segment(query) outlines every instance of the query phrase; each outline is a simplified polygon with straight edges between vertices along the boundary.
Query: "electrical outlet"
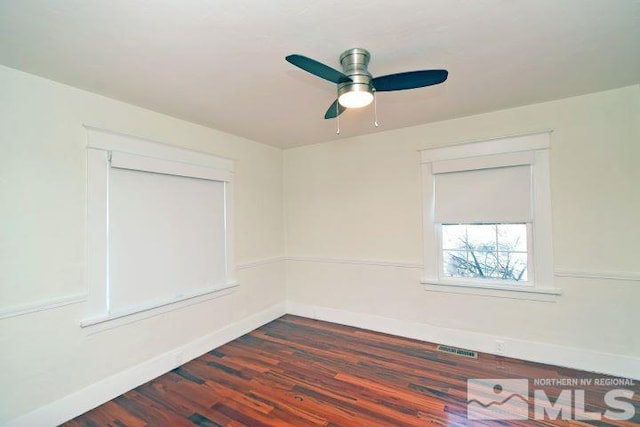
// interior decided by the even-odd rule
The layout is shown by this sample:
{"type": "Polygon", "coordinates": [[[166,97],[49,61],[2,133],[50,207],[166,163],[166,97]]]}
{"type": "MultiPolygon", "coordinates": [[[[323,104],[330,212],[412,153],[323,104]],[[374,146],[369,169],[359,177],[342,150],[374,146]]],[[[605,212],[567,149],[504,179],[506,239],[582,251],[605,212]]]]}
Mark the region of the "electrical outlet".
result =
{"type": "Polygon", "coordinates": [[[495,341],[496,347],[496,353],[501,355],[505,353],[505,342],[501,340],[497,340],[495,341]]]}

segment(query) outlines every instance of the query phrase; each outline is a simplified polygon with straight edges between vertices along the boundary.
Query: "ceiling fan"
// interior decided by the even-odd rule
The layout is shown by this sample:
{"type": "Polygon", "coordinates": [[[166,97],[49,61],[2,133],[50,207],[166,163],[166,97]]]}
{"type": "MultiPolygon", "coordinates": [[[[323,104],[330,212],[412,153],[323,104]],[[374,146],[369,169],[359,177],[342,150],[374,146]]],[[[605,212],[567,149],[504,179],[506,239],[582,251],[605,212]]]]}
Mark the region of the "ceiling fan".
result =
{"type": "Polygon", "coordinates": [[[340,62],[343,68],[342,72],[308,57],[297,54],[290,55],[285,58],[288,62],[308,72],[331,82],[337,84],[338,97],[328,109],[325,114],[324,118],[329,119],[337,117],[349,108],[360,108],[370,104],[374,98],[374,92],[406,90],[438,84],[444,82],[448,76],[448,71],[438,69],[413,71],[393,74],[377,77],[373,77],[367,69],[371,55],[367,50],[360,48],[352,48],[340,54],[340,62]]]}

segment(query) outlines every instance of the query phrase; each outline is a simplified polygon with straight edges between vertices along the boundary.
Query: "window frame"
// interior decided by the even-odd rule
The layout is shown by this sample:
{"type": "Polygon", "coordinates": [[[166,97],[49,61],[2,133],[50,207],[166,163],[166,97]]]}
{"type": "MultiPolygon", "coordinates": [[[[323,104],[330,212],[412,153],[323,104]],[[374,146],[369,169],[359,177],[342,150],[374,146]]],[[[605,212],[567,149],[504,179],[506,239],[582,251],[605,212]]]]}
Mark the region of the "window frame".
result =
{"type": "Polygon", "coordinates": [[[550,147],[550,131],[525,135],[504,137],[487,140],[421,150],[423,217],[424,272],[421,282],[426,290],[431,291],[544,301],[555,301],[562,291],[554,286],[552,243],[550,175],[549,153],[550,147]],[[532,178],[531,195],[532,219],[527,224],[528,235],[529,277],[528,282],[521,282],[467,278],[443,277],[443,257],[441,224],[435,221],[435,175],[444,171],[465,171],[487,168],[517,166],[518,165],[530,165],[532,178]]]}
{"type": "Polygon", "coordinates": [[[238,285],[235,274],[234,245],[234,215],[233,202],[234,161],[206,153],[180,148],[166,144],[88,126],[84,126],[88,132],[87,148],[87,311],[84,319],[80,320],[80,326],[105,329],[138,320],[228,294],[238,285]],[[171,300],[156,300],[150,297],[148,303],[124,311],[110,312],[109,295],[109,224],[110,172],[112,168],[164,174],[224,182],[225,255],[225,284],[193,292],[171,300]]]}

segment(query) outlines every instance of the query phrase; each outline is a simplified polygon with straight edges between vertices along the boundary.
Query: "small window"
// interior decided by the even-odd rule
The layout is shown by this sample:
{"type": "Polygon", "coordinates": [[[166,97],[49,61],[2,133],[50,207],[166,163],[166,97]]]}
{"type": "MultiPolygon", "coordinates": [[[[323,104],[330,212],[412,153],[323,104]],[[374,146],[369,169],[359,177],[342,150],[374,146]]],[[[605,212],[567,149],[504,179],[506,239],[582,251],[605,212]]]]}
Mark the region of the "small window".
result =
{"type": "Polygon", "coordinates": [[[451,278],[470,278],[484,280],[494,280],[514,282],[529,282],[529,254],[527,242],[528,224],[445,224],[441,225],[442,245],[442,275],[451,278]]]}
{"type": "Polygon", "coordinates": [[[423,196],[424,274],[422,282],[427,290],[433,291],[474,294],[513,298],[552,301],[560,291],[553,286],[549,160],[549,133],[519,136],[431,149],[422,151],[423,196]]]}

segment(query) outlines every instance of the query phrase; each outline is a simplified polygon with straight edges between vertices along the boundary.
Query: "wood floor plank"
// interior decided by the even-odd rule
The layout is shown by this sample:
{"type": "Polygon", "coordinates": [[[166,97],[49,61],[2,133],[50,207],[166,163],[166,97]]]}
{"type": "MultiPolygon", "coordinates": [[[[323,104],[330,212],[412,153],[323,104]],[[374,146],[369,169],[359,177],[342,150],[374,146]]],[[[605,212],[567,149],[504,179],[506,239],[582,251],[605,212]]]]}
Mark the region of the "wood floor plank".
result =
{"type": "MultiPolygon", "coordinates": [[[[608,377],[591,373],[484,354],[472,359],[438,352],[435,344],[340,325],[287,315],[181,366],[174,370],[66,423],[65,427],[91,426],[128,427],[162,426],[251,427],[333,427],[364,426],[368,427],[469,426],[589,426],[595,423],[575,420],[472,421],[467,419],[467,380],[477,378],[527,379],[530,385],[535,378],[575,379],[608,377]]],[[[632,404],[637,414],[630,420],[602,420],[595,425],[640,426],[640,386],[636,383],[623,388],[633,390],[632,404]]],[[[588,388],[585,410],[604,412],[604,394],[615,387],[596,385],[588,388]]],[[[543,388],[553,402],[566,386],[551,386],[543,388]]],[[[529,416],[533,417],[533,409],[529,407],[529,416]]]]}

